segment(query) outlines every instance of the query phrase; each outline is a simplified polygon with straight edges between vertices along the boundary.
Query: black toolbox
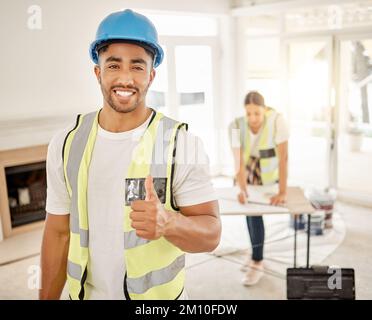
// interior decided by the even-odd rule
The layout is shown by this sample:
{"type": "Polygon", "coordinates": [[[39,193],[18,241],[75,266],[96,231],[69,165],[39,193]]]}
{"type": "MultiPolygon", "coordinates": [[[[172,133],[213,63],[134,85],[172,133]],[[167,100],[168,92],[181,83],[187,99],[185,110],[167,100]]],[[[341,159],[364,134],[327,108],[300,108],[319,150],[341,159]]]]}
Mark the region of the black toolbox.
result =
{"type": "MultiPolygon", "coordinates": [[[[328,300],[355,300],[355,282],[354,269],[341,268],[337,267],[319,266],[315,266],[309,267],[310,253],[310,229],[311,215],[308,213],[307,248],[307,259],[306,268],[296,268],[297,238],[297,228],[295,228],[294,255],[294,267],[287,269],[286,279],[287,283],[287,299],[290,300],[294,299],[301,300],[313,300],[317,299],[328,300]]],[[[295,226],[297,222],[297,216],[295,216],[295,226]]]]}
{"type": "Polygon", "coordinates": [[[309,268],[287,268],[287,299],[298,299],[302,300],[315,299],[350,300],[354,300],[355,296],[354,269],[327,267],[329,266],[313,266],[309,268]]]}

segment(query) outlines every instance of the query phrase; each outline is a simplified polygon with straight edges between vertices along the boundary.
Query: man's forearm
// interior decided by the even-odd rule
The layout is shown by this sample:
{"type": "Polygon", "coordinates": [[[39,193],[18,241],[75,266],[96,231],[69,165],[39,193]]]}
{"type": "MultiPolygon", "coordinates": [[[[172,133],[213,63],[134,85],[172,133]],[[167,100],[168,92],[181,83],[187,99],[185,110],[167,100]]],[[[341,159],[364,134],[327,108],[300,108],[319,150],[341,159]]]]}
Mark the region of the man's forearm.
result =
{"type": "Polygon", "coordinates": [[[212,215],[184,216],[183,214],[179,213],[170,212],[171,217],[165,229],[164,237],[173,244],[185,252],[195,253],[200,252],[209,252],[214,250],[217,246],[220,240],[221,226],[219,218],[212,215]]]}
{"type": "Polygon", "coordinates": [[[39,293],[39,299],[43,300],[48,299],[60,299],[60,297],[66,281],[66,275],[67,261],[69,242],[69,236],[58,236],[45,233],[43,240],[41,254],[41,287],[39,293]]]}

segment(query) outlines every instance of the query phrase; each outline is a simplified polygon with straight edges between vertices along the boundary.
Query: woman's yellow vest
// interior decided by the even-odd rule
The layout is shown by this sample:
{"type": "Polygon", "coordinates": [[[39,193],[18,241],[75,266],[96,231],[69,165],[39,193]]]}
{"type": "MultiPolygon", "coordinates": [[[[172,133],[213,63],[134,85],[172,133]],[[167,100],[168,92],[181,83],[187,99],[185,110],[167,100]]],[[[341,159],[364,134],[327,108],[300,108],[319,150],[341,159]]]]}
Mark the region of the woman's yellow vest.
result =
{"type": "MultiPolygon", "coordinates": [[[[70,299],[86,299],[90,297],[85,283],[87,276],[87,267],[89,256],[89,239],[87,198],[88,178],[89,167],[96,138],[98,126],[98,111],[78,116],[75,128],[69,132],[65,139],[63,150],[64,174],[69,195],[71,200],[70,217],[70,241],[68,257],[67,276],[70,299]]],[[[135,231],[131,226],[129,215],[131,209],[130,205],[125,205],[125,197],[123,193],[123,204],[124,218],[123,223],[124,255],[126,266],[126,271],[124,279],[117,279],[123,282],[123,288],[126,299],[177,299],[183,291],[185,276],[185,253],[162,237],[156,240],[148,240],[138,237],[135,231]]],[[[162,114],[154,111],[149,124],[134,150],[132,156],[124,153],[123,157],[131,156],[132,160],[128,168],[126,179],[143,179],[150,174],[155,178],[166,179],[166,193],[164,207],[175,214],[179,211],[173,200],[172,193],[172,182],[174,171],[174,162],[176,151],[176,141],[179,130],[183,127],[187,130],[187,125],[168,118],[162,114]]]]}
{"type": "MultiPolygon", "coordinates": [[[[261,173],[261,177],[263,185],[276,183],[278,180],[278,162],[275,139],[275,123],[278,113],[273,110],[270,107],[265,113],[263,125],[258,138],[258,143],[257,147],[259,152],[259,158],[261,173]]],[[[248,124],[245,116],[235,119],[234,127],[240,130],[240,145],[243,150],[243,157],[245,165],[249,164],[251,152],[251,144],[248,124]]]]}

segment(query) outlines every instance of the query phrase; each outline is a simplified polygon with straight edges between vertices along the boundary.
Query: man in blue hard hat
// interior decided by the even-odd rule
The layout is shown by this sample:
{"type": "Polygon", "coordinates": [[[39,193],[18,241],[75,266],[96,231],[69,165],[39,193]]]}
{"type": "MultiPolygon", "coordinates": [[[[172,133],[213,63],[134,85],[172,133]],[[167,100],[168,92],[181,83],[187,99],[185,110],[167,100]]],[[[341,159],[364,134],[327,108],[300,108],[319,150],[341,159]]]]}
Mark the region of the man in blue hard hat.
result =
{"type": "Polygon", "coordinates": [[[112,109],[118,112],[129,112],[135,109],[139,103],[144,104],[147,91],[155,76],[155,68],[162,62],[164,55],[162,48],[158,43],[158,38],[156,30],[152,23],[145,17],[130,10],[124,10],[126,11],[114,13],[102,22],[97,30],[96,39],[90,46],[90,54],[93,61],[96,65],[95,70],[96,75],[101,87],[104,99],[112,109]],[[113,87],[114,85],[118,86],[116,75],[121,70],[118,70],[119,63],[123,62],[121,57],[129,57],[134,54],[144,56],[131,66],[137,71],[132,73],[134,75],[131,83],[128,83],[125,91],[113,87]],[[142,55],[145,51],[146,55],[142,55]]]}
{"type": "Polygon", "coordinates": [[[148,18],[131,10],[110,13],[100,24],[94,41],[90,47],[90,54],[95,65],[94,70],[103,95],[103,106],[101,110],[78,116],[76,123],[55,135],[49,145],[47,160],[47,172],[48,182],[46,210],[47,214],[41,254],[42,281],[39,295],[41,299],[59,299],[67,278],[69,299],[186,299],[185,285],[185,253],[213,251],[219,243],[221,228],[217,200],[209,177],[208,158],[199,139],[187,131],[187,125],[169,118],[147,106],[145,102],[146,93],[155,76],[155,68],[163,61],[163,51],[159,45],[156,29],[148,18]]]}

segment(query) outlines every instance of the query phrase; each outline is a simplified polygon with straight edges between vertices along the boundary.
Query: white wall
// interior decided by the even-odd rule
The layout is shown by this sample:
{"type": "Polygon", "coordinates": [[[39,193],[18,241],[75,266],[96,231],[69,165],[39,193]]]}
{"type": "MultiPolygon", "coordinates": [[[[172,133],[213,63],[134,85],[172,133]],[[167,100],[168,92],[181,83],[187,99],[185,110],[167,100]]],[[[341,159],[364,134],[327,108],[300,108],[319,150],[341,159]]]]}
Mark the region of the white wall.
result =
{"type": "Polygon", "coordinates": [[[0,37],[1,41],[0,62],[0,123],[5,120],[34,118],[39,117],[65,115],[88,111],[98,108],[101,104],[101,94],[93,73],[93,64],[90,60],[88,53],[89,44],[93,40],[99,22],[109,13],[125,8],[135,8],[190,12],[222,14],[228,13],[228,0],[208,0],[200,1],[196,0],[182,1],[160,0],[155,1],[147,0],[118,1],[114,0],[104,1],[91,1],[85,0],[71,1],[43,0],[15,1],[8,0],[0,2],[0,37]],[[33,5],[38,5],[42,11],[42,30],[30,30],[27,25],[32,13],[28,13],[28,8],[33,5]]]}

